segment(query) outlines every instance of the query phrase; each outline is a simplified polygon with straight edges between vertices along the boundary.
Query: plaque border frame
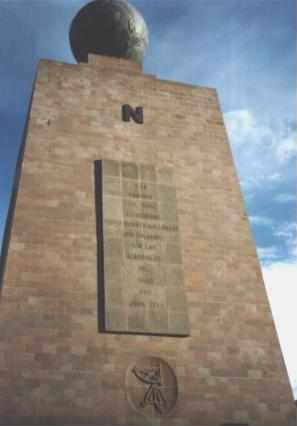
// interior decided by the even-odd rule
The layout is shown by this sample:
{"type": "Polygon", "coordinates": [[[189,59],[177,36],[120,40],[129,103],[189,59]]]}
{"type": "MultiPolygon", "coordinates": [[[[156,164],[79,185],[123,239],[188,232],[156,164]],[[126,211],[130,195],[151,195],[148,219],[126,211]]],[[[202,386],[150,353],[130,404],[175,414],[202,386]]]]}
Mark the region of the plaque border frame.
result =
{"type": "MultiPolygon", "coordinates": [[[[144,331],[131,331],[109,330],[106,326],[106,306],[105,287],[104,262],[104,243],[103,220],[103,187],[102,162],[111,159],[106,158],[102,158],[94,161],[94,185],[96,229],[97,264],[97,309],[98,331],[99,333],[120,335],[141,336],[151,336],[171,338],[185,338],[190,337],[191,333],[190,322],[189,325],[188,334],[167,333],[163,333],[144,331]]],[[[183,284],[183,288],[186,297],[186,290],[184,282],[183,284]]],[[[120,162],[123,160],[112,160],[115,161],[120,162]]]]}

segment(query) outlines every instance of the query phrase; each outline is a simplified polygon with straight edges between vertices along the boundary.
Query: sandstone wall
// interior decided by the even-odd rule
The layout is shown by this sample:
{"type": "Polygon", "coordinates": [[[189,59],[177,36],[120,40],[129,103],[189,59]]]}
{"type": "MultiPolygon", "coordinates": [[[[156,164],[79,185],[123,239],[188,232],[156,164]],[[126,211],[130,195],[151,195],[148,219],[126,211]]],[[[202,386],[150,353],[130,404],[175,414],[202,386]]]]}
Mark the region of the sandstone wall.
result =
{"type": "Polygon", "coordinates": [[[144,74],[129,61],[91,56],[89,64],[72,65],[42,60],[39,66],[31,113],[0,306],[0,424],[63,424],[197,426],[241,422],[251,425],[286,426],[295,424],[295,411],[293,399],[265,291],[256,252],[215,90],[160,80],[144,74]],[[98,318],[97,259],[94,160],[110,159],[173,167],[175,172],[178,210],[185,284],[190,321],[190,337],[178,337],[106,334],[98,331],[98,318]],[[178,399],[175,407],[167,417],[157,416],[149,418],[134,410],[127,398],[127,371],[144,356],[158,357],[168,363],[176,375],[178,386],[178,399]],[[144,125],[121,121],[122,104],[144,107],[144,125]]]}

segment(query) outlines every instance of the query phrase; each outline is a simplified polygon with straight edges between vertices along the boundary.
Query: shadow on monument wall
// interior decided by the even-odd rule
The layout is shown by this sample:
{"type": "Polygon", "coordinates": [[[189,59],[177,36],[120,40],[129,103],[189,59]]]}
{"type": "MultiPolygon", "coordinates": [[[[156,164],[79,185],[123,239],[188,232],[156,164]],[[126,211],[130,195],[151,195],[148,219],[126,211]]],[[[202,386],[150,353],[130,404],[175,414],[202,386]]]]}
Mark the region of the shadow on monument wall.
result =
{"type": "Polygon", "coordinates": [[[98,331],[102,333],[106,331],[105,322],[105,301],[104,278],[104,256],[103,233],[103,220],[102,187],[102,164],[100,160],[94,161],[95,195],[95,204],[96,226],[97,248],[97,303],[98,331]]]}

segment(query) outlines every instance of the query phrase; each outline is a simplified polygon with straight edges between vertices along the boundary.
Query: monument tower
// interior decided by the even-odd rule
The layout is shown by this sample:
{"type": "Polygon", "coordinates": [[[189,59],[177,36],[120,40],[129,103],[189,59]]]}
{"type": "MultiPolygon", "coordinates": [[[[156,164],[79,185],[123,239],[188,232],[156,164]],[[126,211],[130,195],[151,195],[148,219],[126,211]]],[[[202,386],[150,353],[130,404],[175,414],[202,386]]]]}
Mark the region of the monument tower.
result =
{"type": "Polygon", "coordinates": [[[80,10],[70,26],[70,43],[78,65],[45,60],[39,64],[23,143],[17,166],[14,190],[6,226],[0,273],[2,283],[0,312],[0,425],[197,426],[232,425],[267,426],[294,426],[295,408],[258,261],[215,89],[162,80],[142,72],[141,63],[148,36],[143,17],[123,0],[96,0],[80,10]]]}

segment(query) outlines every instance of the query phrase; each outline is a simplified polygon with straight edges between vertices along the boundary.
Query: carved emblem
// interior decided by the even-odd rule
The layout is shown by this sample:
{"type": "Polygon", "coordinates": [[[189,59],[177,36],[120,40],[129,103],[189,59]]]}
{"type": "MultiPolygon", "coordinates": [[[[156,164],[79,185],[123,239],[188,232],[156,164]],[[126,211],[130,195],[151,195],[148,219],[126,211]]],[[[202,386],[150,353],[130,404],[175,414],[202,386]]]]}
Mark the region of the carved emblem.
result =
{"type": "Polygon", "coordinates": [[[157,416],[163,416],[168,414],[176,404],[177,396],[177,384],[175,375],[172,369],[166,362],[158,358],[152,357],[145,357],[138,361],[137,364],[132,367],[128,370],[126,383],[127,387],[127,393],[129,402],[132,404],[133,408],[145,415],[152,417],[157,416]]]}
{"type": "Polygon", "coordinates": [[[132,370],[135,375],[138,379],[144,383],[148,384],[149,386],[145,393],[143,400],[140,404],[141,407],[144,408],[148,405],[150,405],[161,415],[165,409],[166,411],[166,400],[162,393],[161,367],[160,365],[150,369],[144,370],[136,367],[132,370]]]}

